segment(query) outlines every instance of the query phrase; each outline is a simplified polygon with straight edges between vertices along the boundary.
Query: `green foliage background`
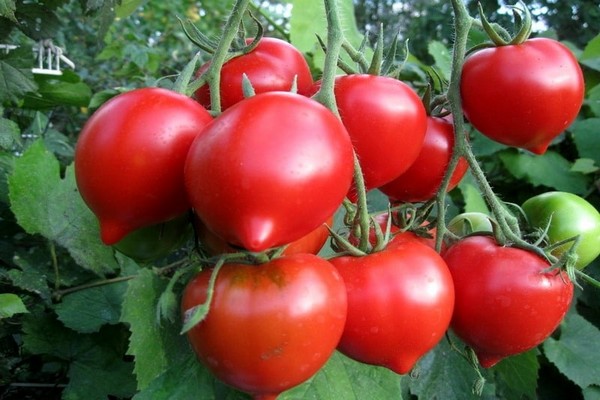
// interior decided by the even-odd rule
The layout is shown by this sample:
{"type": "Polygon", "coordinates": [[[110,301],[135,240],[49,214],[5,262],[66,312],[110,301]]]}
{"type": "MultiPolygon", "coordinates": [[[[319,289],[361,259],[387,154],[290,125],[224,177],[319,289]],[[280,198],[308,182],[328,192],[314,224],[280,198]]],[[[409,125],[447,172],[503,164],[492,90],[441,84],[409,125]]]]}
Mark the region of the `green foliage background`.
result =
{"type": "MultiPolygon", "coordinates": [[[[27,1],[0,0],[0,43],[20,45],[16,50],[0,53],[0,399],[53,398],[94,400],[112,398],[159,399],[238,399],[248,397],[219,383],[197,362],[186,341],[177,318],[157,320],[157,308],[175,310],[180,286],[169,287],[170,265],[186,257],[191,244],[184,245],[181,252],[150,266],[140,265],[99,242],[97,221],[78,195],[72,168],[73,147],[80,129],[93,110],[115,94],[138,86],[171,86],[177,74],[197,51],[186,39],[176,17],[188,18],[210,37],[217,37],[232,1],[166,2],[133,0],[27,1]],[[77,66],[60,77],[33,76],[31,47],[37,40],[51,38],[77,66]]],[[[592,28],[599,26],[600,6],[585,0],[565,11],[561,2],[536,1],[535,7],[550,7],[545,17],[548,28],[537,33],[566,41],[578,57],[586,75],[586,101],[578,119],[541,157],[491,142],[477,132],[471,132],[472,144],[495,190],[506,201],[518,203],[537,193],[555,189],[580,194],[600,209],[600,35],[592,28]]],[[[488,399],[543,398],[600,399],[600,294],[584,284],[561,328],[539,348],[506,360],[483,373],[487,381],[482,397],[488,399]]],[[[281,399],[470,399],[477,374],[451,345],[462,347],[459,340],[450,336],[424,357],[410,376],[398,376],[385,369],[363,365],[337,353],[312,380],[282,395],[281,399]]],[[[422,91],[431,72],[448,79],[452,28],[449,2],[406,2],[408,9],[394,7],[392,1],[340,0],[347,36],[359,45],[363,34],[383,20],[386,37],[408,37],[411,51],[403,70],[403,78],[422,91]]],[[[322,56],[314,36],[326,32],[321,2],[316,0],[262,1],[258,14],[273,35],[285,37],[304,52],[318,75],[322,56]]],[[[486,207],[473,180],[467,177],[451,195],[450,211],[486,211],[486,207]]],[[[483,2],[492,19],[507,22],[497,2],[483,2]]],[[[599,260],[585,271],[600,279],[599,260]]],[[[384,204],[376,191],[370,199],[374,208],[384,204]]],[[[473,31],[473,44],[481,40],[481,32],[473,31]]]]}

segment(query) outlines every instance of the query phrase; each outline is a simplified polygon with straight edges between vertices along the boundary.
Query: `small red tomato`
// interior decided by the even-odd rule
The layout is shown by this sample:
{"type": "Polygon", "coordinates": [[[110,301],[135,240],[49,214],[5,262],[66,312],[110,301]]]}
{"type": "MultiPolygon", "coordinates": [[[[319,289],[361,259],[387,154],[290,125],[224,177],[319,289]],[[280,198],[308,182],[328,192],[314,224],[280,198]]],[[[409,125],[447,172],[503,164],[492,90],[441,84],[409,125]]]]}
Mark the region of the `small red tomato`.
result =
{"type": "MultiPolygon", "coordinates": [[[[436,194],[441,184],[453,151],[454,141],[454,131],[453,124],[446,119],[435,117],[427,117],[427,129],[422,149],[414,163],[402,174],[391,182],[379,187],[381,191],[395,201],[408,202],[420,202],[432,199],[436,194]]],[[[467,161],[461,157],[452,175],[447,190],[451,190],[458,185],[468,169],[467,161]]]]}
{"type": "Polygon", "coordinates": [[[129,233],[137,229],[167,221],[180,216],[191,208],[184,187],[183,169],[188,151],[192,142],[212,120],[209,112],[189,97],[162,88],[143,88],[121,94],[111,99],[99,108],[87,121],[80,134],[75,150],[75,171],[77,186],[85,202],[97,217],[100,223],[101,237],[105,244],[115,244],[129,233]]]}
{"type": "MultiPolygon", "coordinates": [[[[221,109],[224,110],[244,99],[242,84],[242,78],[245,73],[256,93],[263,93],[273,91],[280,91],[289,92],[296,80],[298,94],[307,95],[312,91],[313,81],[310,69],[302,53],[293,46],[285,41],[275,38],[263,37],[255,48],[250,52],[232,59],[225,63],[221,70],[220,92],[221,98],[221,109]]],[[[210,91],[208,85],[204,85],[195,92],[196,99],[209,110],[211,106],[210,91]]],[[[197,75],[201,74],[207,70],[210,64],[206,63],[199,68],[197,75]]]]}
{"type": "Polygon", "coordinates": [[[559,42],[546,38],[528,39],[522,44],[488,48],[475,52],[466,59],[461,75],[461,94],[465,116],[477,130],[493,140],[511,146],[523,148],[537,154],[543,154],[553,139],[561,133],[574,121],[581,107],[584,96],[584,81],[582,72],[577,60],[568,48],[559,42]]]}
{"type": "Polygon", "coordinates": [[[539,345],[556,329],[569,309],[573,296],[573,285],[564,271],[558,270],[547,270],[550,266],[547,261],[526,250],[498,245],[491,236],[470,236],[461,240],[449,248],[443,255],[454,280],[456,302],[451,327],[458,337],[473,348],[482,366],[486,368],[491,367],[504,358],[527,351],[539,345]]]}
{"type": "Polygon", "coordinates": [[[404,374],[410,371],[418,360],[438,343],[444,335],[450,323],[454,304],[454,292],[452,278],[444,261],[439,254],[429,247],[415,240],[407,240],[388,249],[361,257],[344,256],[332,258],[330,262],[336,267],[345,282],[348,298],[348,314],[345,328],[338,348],[341,352],[358,361],[369,364],[384,366],[400,374],[404,374]]]}
{"type": "MultiPolygon", "coordinates": [[[[307,380],[323,366],[335,349],[341,336],[346,318],[347,303],[344,283],[334,267],[328,262],[314,255],[298,254],[275,259],[259,266],[240,264],[224,264],[217,277],[213,297],[207,317],[186,334],[198,357],[217,378],[238,389],[250,393],[257,399],[274,399],[278,394],[307,380]]],[[[183,294],[182,311],[186,311],[206,300],[208,282],[211,274],[211,270],[205,270],[189,282],[183,294]]]]}

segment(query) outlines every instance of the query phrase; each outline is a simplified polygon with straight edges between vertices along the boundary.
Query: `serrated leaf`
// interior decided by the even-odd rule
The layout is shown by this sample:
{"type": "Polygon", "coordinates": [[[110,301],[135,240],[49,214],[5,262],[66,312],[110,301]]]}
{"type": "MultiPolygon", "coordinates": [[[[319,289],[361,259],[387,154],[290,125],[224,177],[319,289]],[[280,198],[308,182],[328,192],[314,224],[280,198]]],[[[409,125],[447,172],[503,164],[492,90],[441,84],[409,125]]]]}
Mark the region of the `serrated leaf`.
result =
{"type": "Polygon", "coordinates": [[[303,399],[330,399],[359,400],[366,399],[375,400],[402,399],[402,377],[386,368],[372,366],[357,362],[336,351],[327,363],[317,374],[304,384],[283,393],[277,398],[282,400],[303,399]]]}
{"type": "Polygon", "coordinates": [[[541,155],[533,155],[528,153],[509,150],[498,154],[504,166],[515,178],[525,180],[535,186],[546,186],[557,190],[580,194],[586,193],[588,185],[587,179],[584,175],[571,171],[571,163],[560,154],[553,151],[548,151],[541,155]]]}
{"type": "Polygon", "coordinates": [[[596,172],[600,169],[596,164],[594,160],[587,158],[578,158],[573,164],[571,168],[571,172],[577,172],[585,174],[590,174],[596,172]]]}
{"type": "Polygon", "coordinates": [[[468,399],[479,399],[481,398],[472,392],[472,387],[477,377],[475,372],[471,366],[448,344],[447,340],[442,340],[436,347],[422,358],[417,365],[419,373],[417,378],[409,382],[411,393],[416,395],[421,399],[467,400],[468,399]]]}
{"type": "Polygon", "coordinates": [[[561,326],[560,337],[558,340],[551,337],[546,340],[543,345],[543,349],[547,358],[568,378],[580,387],[585,388],[591,385],[600,385],[600,366],[597,355],[600,354],[600,330],[578,314],[571,312],[566,317],[561,326]]]}
{"type": "Polygon", "coordinates": [[[31,70],[33,63],[33,59],[31,54],[31,50],[24,47],[20,47],[11,51],[7,54],[0,54],[0,104],[6,101],[16,102],[28,92],[37,91],[37,85],[34,80],[31,70]]]}
{"type": "Polygon", "coordinates": [[[452,57],[451,53],[448,49],[442,42],[433,40],[428,45],[428,51],[430,55],[434,58],[436,69],[441,75],[447,82],[450,78],[452,57]]]}
{"type": "Polygon", "coordinates": [[[535,349],[524,353],[506,358],[496,365],[494,369],[497,375],[497,389],[503,398],[526,399],[535,399],[537,386],[539,363],[537,358],[538,350],[535,349]]]}
{"type": "Polygon", "coordinates": [[[11,269],[6,273],[14,286],[40,296],[46,302],[51,303],[51,292],[48,283],[48,266],[39,264],[36,260],[38,251],[34,251],[27,254],[14,254],[12,261],[18,268],[11,269]]]}
{"type": "Polygon", "coordinates": [[[0,293],[0,319],[12,317],[16,314],[27,313],[28,311],[21,299],[18,295],[11,293],[0,293]]]}
{"type": "Polygon", "coordinates": [[[114,283],[79,291],[64,297],[61,303],[57,305],[55,310],[59,320],[63,322],[66,326],[80,333],[87,333],[98,332],[103,325],[108,324],[118,324],[121,314],[121,306],[127,286],[125,283],[114,283]]]}
{"type": "Polygon", "coordinates": [[[0,0],[0,17],[3,17],[8,19],[12,21],[13,22],[17,23],[17,20],[14,13],[16,9],[15,1],[13,0],[0,0]]]}
{"type": "Polygon", "coordinates": [[[48,354],[62,359],[69,360],[73,359],[93,345],[91,338],[79,334],[65,327],[58,321],[49,315],[39,314],[29,314],[24,318],[23,325],[23,348],[27,351],[33,354],[48,354]]]}
{"type": "Polygon", "coordinates": [[[577,121],[571,126],[570,130],[573,135],[575,144],[580,157],[591,159],[595,161],[596,165],[600,165],[600,133],[598,129],[600,125],[600,118],[591,118],[586,120],[577,121]]]}
{"type": "Polygon", "coordinates": [[[111,248],[102,244],[100,239],[97,219],[85,205],[77,189],[72,164],[66,168],[65,177],[61,178],[59,161],[46,149],[42,141],[38,140],[31,145],[20,158],[15,161],[14,169],[9,177],[9,196],[12,210],[21,226],[30,234],[40,234],[66,248],[77,263],[101,276],[118,268],[111,248]]]}
{"type": "Polygon", "coordinates": [[[69,383],[63,392],[62,399],[67,400],[105,400],[110,396],[114,396],[118,398],[130,398],[135,392],[135,381],[132,377],[132,367],[131,363],[115,358],[108,361],[101,359],[89,359],[77,360],[71,363],[68,374],[69,379],[69,383]]]}

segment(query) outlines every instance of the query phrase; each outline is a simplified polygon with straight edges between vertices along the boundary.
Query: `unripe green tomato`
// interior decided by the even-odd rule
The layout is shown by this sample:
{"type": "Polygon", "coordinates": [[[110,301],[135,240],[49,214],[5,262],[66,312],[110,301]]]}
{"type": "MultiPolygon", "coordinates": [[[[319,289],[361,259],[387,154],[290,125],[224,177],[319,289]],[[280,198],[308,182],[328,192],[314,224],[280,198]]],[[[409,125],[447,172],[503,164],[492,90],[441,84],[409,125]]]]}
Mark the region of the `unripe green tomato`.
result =
{"type": "MultiPolygon", "coordinates": [[[[551,245],[580,235],[580,240],[575,252],[578,257],[575,267],[580,270],[584,268],[594,260],[600,253],[600,214],[596,208],[586,200],[572,193],[555,191],[541,194],[530,198],[522,204],[522,208],[532,228],[543,230],[548,226],[548,238],[551,245]]],[[[551,251],[554,256],[559,257],[571,247],[572,243],[567,243],[551,251]]]]}
{"type": "Polygon", "coordinates": [[[179,217],[159,224],[149,226],[135,230],[127,235],[113,246],[117,250],[123,254],[139,262],[148,262],[165,257],[175,250],[177,246],[181,245],[185,239],[191,232],[191,226],[189,223],[187,214],[179,217]]]}
{"type": "Polygon", "coordinates": [[[448,230],[458,236],[462,237],[474,233],[493,232],[493,227],[490,218],[487,214],[480,212],[465,212],[458,215],[451,219],[447,226],[448,230]]]}

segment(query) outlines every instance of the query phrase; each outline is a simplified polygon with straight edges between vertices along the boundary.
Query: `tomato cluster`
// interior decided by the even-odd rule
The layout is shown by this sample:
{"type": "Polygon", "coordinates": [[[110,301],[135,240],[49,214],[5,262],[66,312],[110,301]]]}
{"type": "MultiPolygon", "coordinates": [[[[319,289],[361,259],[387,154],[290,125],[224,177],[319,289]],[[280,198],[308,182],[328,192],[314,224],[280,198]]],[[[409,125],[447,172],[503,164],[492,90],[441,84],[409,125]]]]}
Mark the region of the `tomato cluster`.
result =
{"type": "MultiPolygon", "coordinates": [[[[271,398],[313,376],[336,349],[359,362],[383,366],[405,375],[451,329],[475,351],[482,366],[490,367],[503,358],[535,347],[553,332],[568,310],[574,286],[565,272],[531,251],[498,243],[493,236],[493,218],[479,215],[460,215],[448,225],[455,239],[440,238],[436,252],[436,230],[420,220],[416,224],[426,239],[383,213],[364,224],[359,198],[365,191],[379,189],[394,206],[431,201],[438,194],[454,150],[455,134],[451,116],[431,116],[412,87],[394,78],[359,73],[336,77],[333,93],[340,116],[310,96],[321,91],[301,53],[284,41],[264,37],[253,50],[226,62],[220,72],[220,96],[223,111],[211,117],[208,83],[196,91],[193,99],[162,88],[141,88],[114,97],[93,114],[83,129],[76,149],[75,168],[78,187],[85,202],[98,218],[102,241],[140,262],[163,256],[183,240],[180,233],[192,226],[202,255],[230,257],[217,267],[204,269],[187,283],[180,306],[186,321],[198,306],[208,301],[209,313],[186,333],[192,347],[206,367],[223,381],[258,398],[271,398]],[[342,204],[357,210],[347,236],[334,235],[338,253],[326,260],[318,255],[330,235],[333,217],[342,204]],[[245,99],[241,87],[244,73],[256,92],[245,99]],[[356,160],[365,182],[357,181],[356,160]]],[[[472,98],[489,85],[500,86],[508,73],[496,78],[490,71],[477,75],[492,55],[482,52],[468,58],[463,74],[465,117],[490,138],[513,133],[520,137],[503,142],[540,153],[572,117],[580,89],[546,97],[573,102],[572,110],[552,103],[566,113],[558,123],[539,124],[533,117],[505,118],[506,112],[489,105],[498,100],[493,92],[484,101],[472,98]],[[520,128],[497,124],[497,117],[521,123],[520,128]],[[485,102],[488,115],[476,108],[485,102]]],[[[531,199],[522,206],[532,227],[546,229],[549,243],[559,243],[554,256],[571,253],[562,241],[574,239],[581,269],[597,256],[600,246],[600,215],[580,202],[562,195],[531,199]],[[574,208],[585,209],[572,229],[564,229],[563,213],[574,208]]],[[[467,171],[467,162],[461,158],[448,180],[446,190],[454,189],[467,171]]],[[[509,53],[490,63],[505,72],[499,65],[510,58],[521,59],[509,53]]],[[[552,45],[536,42],[515,50],[527,54],[531,47],[552,45]]],[[[197,77],[208,71],[209,63],[199,68],[197,77]]],[[[531,109],[523,96],[520,107],[531,109]]]]}

